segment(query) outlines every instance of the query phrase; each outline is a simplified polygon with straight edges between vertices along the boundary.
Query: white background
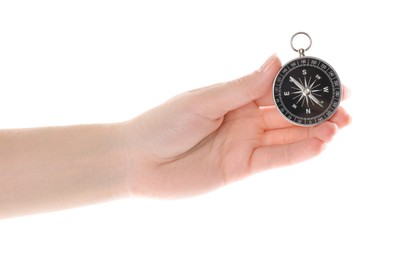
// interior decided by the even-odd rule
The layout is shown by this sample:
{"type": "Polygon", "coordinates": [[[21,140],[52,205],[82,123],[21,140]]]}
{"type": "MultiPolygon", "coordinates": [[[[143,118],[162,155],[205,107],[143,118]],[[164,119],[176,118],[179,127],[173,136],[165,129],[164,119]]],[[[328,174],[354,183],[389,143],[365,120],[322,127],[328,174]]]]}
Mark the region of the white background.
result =
{"type": "Polygon", "coordinates": [[[165,201],[130,199],[65,211],[0,221],[0,259],[384,259],[394,259],[394,192],[392,107],[393,87],[393,31],[394,17],[387,1],[157,1],[12,1],[0,0],[0,128],[11,128],[110,122],[127,120],[179,93],[195,88],[239,77],[256,69],[275,51],[284,62],[298,55],[290,49],[289,38],[297,31],[306,31],[313,37],[313,46],[307,54],[325,59],[338,71],[342,81],[353,90],[351,99],[343,103],[353,118],[353,124],[339,133],[319,158],[296,166],[262,173],[243,181],[205,195],[187,200],[165,201]]]}

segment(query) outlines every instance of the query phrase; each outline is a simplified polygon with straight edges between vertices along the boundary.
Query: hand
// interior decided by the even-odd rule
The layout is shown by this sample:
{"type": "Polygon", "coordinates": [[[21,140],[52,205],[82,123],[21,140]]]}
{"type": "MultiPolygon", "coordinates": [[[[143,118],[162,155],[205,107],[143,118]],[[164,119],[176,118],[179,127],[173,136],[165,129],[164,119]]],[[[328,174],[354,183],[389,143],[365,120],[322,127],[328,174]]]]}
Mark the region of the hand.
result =
{"type": "Polygon", "coordinates": [[[295,126],[284,120],[273,105],[272,92],[272,85],[274,78],[281,66],[280,61],[276,56],[271,56],[260,69],[239,79],[184,93],[126,123],[128,155],[130,168],[129,183],[130,194],[138,196],[166,197],[165,198],[189,196],[205,192],[243,178],[257,172],[301,162],[318,155],[335,134],[337,130],[349,124],[350,118],[342,107],[330,120],[318,126],[308,128],[295,126]]]}

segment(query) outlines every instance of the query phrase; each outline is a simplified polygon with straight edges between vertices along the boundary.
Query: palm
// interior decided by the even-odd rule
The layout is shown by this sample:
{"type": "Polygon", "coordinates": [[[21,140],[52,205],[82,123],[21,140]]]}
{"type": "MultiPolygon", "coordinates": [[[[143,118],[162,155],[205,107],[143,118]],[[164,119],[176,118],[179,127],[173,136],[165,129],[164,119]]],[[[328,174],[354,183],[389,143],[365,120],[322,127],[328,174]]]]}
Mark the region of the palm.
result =
{"type": "Polygon", "coordinates": [[[264,115],[256,106],[254,103],[250,103],[250,104],[231,112],[226,115],[221,126],[217,129],[215,134],[212,137],[209,144],[212,148],[211,149],[212,156],[216,155],[217,161],[213,162],[211,174],[216,175],[221,178],[223,183],[226,183],[243,177],[251,171],[250,159],[255,149],[261,146],[264,137],[264,133],[267,128],[265,124],[264,115]]]}

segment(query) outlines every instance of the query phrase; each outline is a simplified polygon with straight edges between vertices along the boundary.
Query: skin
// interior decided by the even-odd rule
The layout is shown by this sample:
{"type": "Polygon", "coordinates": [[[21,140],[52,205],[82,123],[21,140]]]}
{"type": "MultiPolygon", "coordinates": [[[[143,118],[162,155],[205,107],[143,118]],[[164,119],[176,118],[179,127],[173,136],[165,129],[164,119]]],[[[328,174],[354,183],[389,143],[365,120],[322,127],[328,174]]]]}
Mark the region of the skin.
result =
{"type": "MultiPolygon", "coordinates": [[[[177,198],[197,195],[210,191],[258,172],[302,162],[318,155],[339,129],[349,125],[351,118],[342,107],[330,120],[318,126],[306,128],[292,125],[283,118],[273,105],[272,94],[272,83],[281,66],[279,59],[273,54],[260,69],[239,79],[187,92],[179,95],[159,106],[129,121],[115,124],[40,128],[32,129],[0,130],[0,218],[10,217],[75,207],[123,197],[136,196],[162,198],[177,198]]],[[[344,86],[344,98],[349,93],[344,86]]]]}

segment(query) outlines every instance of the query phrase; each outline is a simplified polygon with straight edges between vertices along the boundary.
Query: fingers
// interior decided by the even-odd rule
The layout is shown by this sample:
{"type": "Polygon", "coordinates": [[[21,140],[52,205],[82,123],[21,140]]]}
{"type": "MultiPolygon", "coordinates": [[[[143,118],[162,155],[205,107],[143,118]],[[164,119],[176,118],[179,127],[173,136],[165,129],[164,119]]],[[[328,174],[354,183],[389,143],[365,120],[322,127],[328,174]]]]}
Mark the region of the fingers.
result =
{"type": "Polygon", "coordinates": [[[263,128],[266,129],[273,129],[290,127],[295,126],[285,119],[275,106],[265,106],[259,108],[259,111],[261,115],[261,123],[263,124],[263,128]]]}
{"type": "MultiPolygon", "coordinates": [[[[295,125],[286,120],[281,114],[276,107],[272,106],[267,106],[265,107],[261,107],[259,111],[261,118],[262,128],[269,130],[283,128],[294,127],[295,125]]],[[[332,118],[329,119],[329,121],[336,124],[338,128],[342,128],[350,124],[351,120],[350,116],[343,107],[339,107],[339,108],[332,118]]]]}
{"type": "Polygon", "coordinates": [[[319,154],[324,148],[324,142],[315,138],[312,138],[301,141],[295,143],[279,145],[271,146],[264,146],[256,149],[252,154],[250,162],[250,168],[251,172],[255,172],[284,166],[290,165],[304,161],[309,159],[319,154]]]}
{"type": "Polygon", "coordinates": [[[198,113],[213,119],[220,118],[228,112],[249,103],[262,96],[271,90],[273,80],[281,66],[280,61],[276,55],[272,55],[263,65],[260,69],[250,74],[235,80],[208,88],[204,88],[196,91],[190,92],[193,95],[190,101],[198,113]]]}
{"type": "Polygon", "coordinates": [[[350,89],[346,87],[346,86],[342,84],[342,101],[347,99],[349,98],[351,93],[350,89]]]}
{"type": "Polygon", "coordinates": [[[329,121],[336,124],[340,129],[350,124],[351,122],[351,116],[347,113],[343,107],[339,107],[339,108],[335,114],[329,119],[329,121]]]}
{"type": "Polygon", "coordinates": [[[338,129],[337,125],[331,122],[324,122],[323,124],[313,127],[302,127],[296,126],[282,129],[268,130],[263,134],[261,144],[262,146],[284,144],[288,144],[298,142],[306,139],[315,138],[320,140],[324,142],[329,142],[333,137],[336,133],[338,129]]]}

